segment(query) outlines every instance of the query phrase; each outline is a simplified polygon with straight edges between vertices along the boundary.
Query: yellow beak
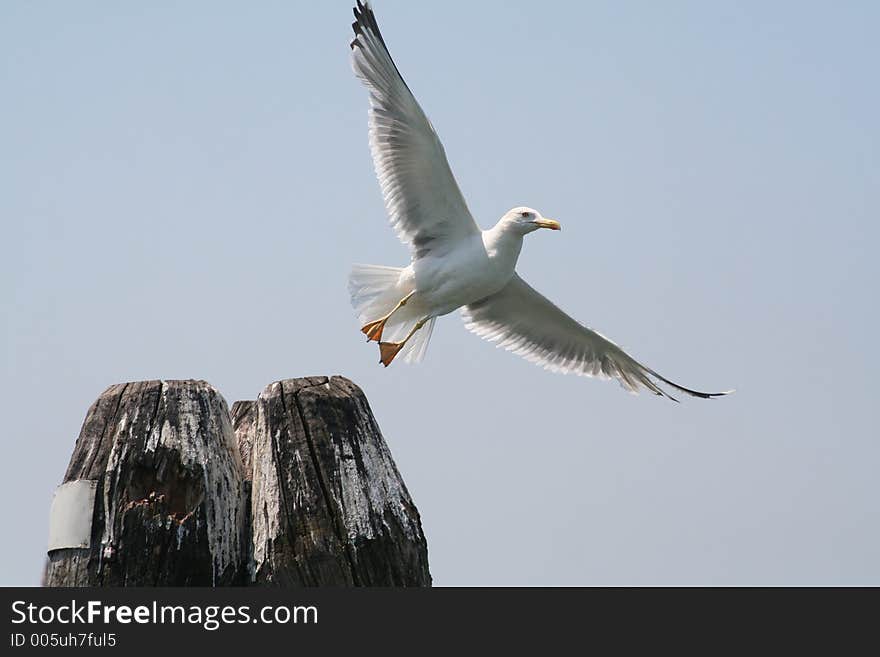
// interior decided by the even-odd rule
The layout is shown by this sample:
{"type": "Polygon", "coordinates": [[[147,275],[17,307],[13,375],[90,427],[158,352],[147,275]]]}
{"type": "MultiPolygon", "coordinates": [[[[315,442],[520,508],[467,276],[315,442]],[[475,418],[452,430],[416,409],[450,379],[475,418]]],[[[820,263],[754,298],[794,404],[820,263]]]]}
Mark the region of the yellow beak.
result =
{"type": "Polygon", "coordinates": [[[551,219],[543,218],[542,219],[538,219],[534,222],[537,226],[541,228],[545,228],[553,230],[561,230],[561,225],[556,221],[551,219]]]}

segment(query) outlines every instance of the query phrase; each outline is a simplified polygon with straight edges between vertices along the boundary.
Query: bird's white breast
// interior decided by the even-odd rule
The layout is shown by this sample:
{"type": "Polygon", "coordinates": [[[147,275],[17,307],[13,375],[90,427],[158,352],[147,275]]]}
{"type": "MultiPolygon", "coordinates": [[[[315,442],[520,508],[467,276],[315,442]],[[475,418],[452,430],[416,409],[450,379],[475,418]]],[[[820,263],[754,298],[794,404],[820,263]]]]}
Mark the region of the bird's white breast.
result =
{"type": "Polygon", "coordinates": [[[443,315],[465,305],[475,302],[499,291],[512,279],[522,243],[522,237],[514,235],[500,234],[492,229],[463,241],[453,250],[441,256],[431,256],[414,261],[411,266],[414,275],[416,292],[420,303],[433,315],[443,315]]]}

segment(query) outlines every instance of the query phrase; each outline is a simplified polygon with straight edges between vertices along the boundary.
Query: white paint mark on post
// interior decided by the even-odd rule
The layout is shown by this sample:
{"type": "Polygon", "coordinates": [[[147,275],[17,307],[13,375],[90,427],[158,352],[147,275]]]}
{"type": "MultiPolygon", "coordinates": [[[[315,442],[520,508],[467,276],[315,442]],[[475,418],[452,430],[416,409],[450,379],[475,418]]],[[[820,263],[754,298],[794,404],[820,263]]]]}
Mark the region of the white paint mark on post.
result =
{"type": "Polygon", "coordinates": [[[63,484],[56,489],[51,506],[49,528],[48,551],[67,548],[89,548],[90,544],[92,521],[97,481],[91,480],[77,480],[63,484]]]}

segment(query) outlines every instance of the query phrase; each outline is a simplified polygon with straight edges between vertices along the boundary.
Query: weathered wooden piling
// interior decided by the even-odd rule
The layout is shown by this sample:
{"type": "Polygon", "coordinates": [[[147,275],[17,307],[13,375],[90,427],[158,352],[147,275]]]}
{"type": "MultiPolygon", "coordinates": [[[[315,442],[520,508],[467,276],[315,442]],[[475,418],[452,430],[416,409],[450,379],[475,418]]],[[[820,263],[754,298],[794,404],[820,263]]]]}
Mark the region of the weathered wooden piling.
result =
{"type": "Polygon", "coordinates": [[[235,425],[239,441],[252,460],[252,500],[253,582],[263,585],[300,586],[318,585],[365,586],[428,586],[431,582],[427,559],[427,547],[417,510],[394,463],[362,391],[349,380],[339,376],[290,379],[268,385],[259,396],[249,416],[241,409],[241,420],[235,425]]]}
{"type": "Polygon", "coordinates": [[[418,514],[361,390],[344,377],[312,377],[280,381],[267,386],[256,401],[235,402],[230,413],[218,391],[202,381],[150,381],[110,386],[90,408],[53,507],[44,584],[51,586],[183,585],[334,586],[430,586],[427,549],[418,514]]]}
{"type": "Polygon", "coordinates": [[[50,586],[77,586],[226,585],[245,582],[240,527],[245,509],[242,491],[243,469],[225,401],[213,387],[202,381],[147,381],[110,386],[89,409],[63,482],[93,482],[94,500],[77,492],[64,501],[59,488],[51,521],[53,528],[91,501],[92,511],[82,516],[90,523],[72,530],[81,532],[83,540],[73,546],[55,531],[55,545],[51,544],[43,583],[50,586]]]}

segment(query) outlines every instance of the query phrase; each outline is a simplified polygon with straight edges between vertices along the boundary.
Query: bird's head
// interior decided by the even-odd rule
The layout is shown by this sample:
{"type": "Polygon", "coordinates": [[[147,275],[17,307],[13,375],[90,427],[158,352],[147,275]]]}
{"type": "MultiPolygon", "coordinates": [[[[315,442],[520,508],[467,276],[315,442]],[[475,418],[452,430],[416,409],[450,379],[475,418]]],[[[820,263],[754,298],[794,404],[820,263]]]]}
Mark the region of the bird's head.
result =
{"type": "Polygon", "coordinates": [[[553,230],[561,230],[561,226],[557,221],[543,217],[539,211],[526,207],[517,207],[510,210],[504,215],[499,223],[503,225],[505,229],[510,230],[518,234],[523,235],[530,233],[540,228],[547,228],[553,230]]]}

